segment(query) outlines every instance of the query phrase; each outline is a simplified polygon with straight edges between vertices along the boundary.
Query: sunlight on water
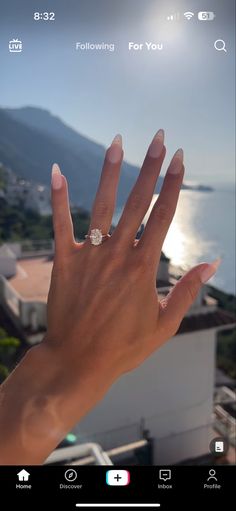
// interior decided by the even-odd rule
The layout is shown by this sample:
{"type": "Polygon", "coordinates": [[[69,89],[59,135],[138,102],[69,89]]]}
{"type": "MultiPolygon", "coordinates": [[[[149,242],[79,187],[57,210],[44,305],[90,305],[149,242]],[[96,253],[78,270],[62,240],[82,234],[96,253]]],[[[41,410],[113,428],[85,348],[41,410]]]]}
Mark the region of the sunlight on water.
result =
{"type": "Polygon", "coordinates": [[[171,258],[172,263],[182,267],[187,268],[195,264],[205,256],[211,252],[214,253],[215,243],[209,240],[204,240],[201,231],[192,228],[198,215],[199,204],[197,200],[189,200],[189,196],[186,197],[186,192],[181,192],[178,207],[175,216],[169,230],[163,246],[163,249],[167,256],[171,258]]]}
{"type": "MultiPolygon", "coordinates": [[[[227,192],[215,190],[212,192],[203,192],[187,190],[181,190],[176,212],[163,246],[163,250],[167,256],[171,259],[171,263],[184,269],[188,269],[198,263],[205,261],[209,262],[220,256],[222,259],[222,263],[217,273],[213,278],[211,282],[218,287],[226,291],[235,292],[235,258],[234,254],[235,248],[235,220],[234,222],[235,199],[233,189],[227,192]]],[[[144,218],[144,224],[146,222],[154,203],[159,196],[155,195],[148,211],[144,218]]],[[[116,224],[120,214],[120,210],[114,219],[116,224]]]]}
{"type": "MultiPolygon", "coordinates": [[[[199,205],[194,196],[194,194],[192,200],[189,199],[189,191],[186,198],[186,192],[181,192],[179,200],[178,207],[164,243],[163,248],[164,253],[170,258],[172,263],[183,268],[187,269],[201,259],[203,254],[214,248],[214,243],[212,242],[203,240],[201,234],[196,232],[193,228],[194,221],[198,213],[198,209],[199,205]]],[[[158,195],[154,195],[151,205],[144,219],[145,224],[158,195]]]]}

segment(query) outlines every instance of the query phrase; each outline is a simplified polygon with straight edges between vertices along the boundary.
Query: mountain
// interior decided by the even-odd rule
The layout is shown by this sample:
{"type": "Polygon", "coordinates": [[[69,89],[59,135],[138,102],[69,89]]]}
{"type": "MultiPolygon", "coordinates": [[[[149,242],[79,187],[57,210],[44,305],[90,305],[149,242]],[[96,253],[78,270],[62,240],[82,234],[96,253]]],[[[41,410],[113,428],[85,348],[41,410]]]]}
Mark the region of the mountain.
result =
{"type": "MultiPolygon", "coordinates": [[[[90,209],[93,201],[99,179],[105,152],[105,148],[101,145],[80,134],[63,122],[60,118],[53,115],[48,111],[40,108],[32,107],[25,107],[17,109],[0,109],[0,162],[10,167],[19,176],[48,185],[50,184],[50,170],[53,162],[58,162],[63,172],[68,179],[71,199],[74,203],[90,209]]],[[[139,168],[124,162],[122,168],[117,201],[118,207],[123,205],[137,177],[139,168]]],[[[160,189],[163,179],[160,178],[156,192],[160,189]]]]}

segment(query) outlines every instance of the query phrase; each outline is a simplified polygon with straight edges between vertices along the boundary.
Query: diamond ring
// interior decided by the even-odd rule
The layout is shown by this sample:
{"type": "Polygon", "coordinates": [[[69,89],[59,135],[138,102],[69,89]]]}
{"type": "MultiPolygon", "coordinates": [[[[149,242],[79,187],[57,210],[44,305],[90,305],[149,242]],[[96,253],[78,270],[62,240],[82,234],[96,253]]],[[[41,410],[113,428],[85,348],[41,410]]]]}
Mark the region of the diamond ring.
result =
{"type": "Polygon", "coordinates": [[[101,244],[106,239],[110,237],[110,235],[108,234],[103,235],[100,229],[96,228],[94,229],[92,229],[90,235],[86,235],[85,238],[90,238],[90,240],[91,244],[97,246],[101,244]]]}

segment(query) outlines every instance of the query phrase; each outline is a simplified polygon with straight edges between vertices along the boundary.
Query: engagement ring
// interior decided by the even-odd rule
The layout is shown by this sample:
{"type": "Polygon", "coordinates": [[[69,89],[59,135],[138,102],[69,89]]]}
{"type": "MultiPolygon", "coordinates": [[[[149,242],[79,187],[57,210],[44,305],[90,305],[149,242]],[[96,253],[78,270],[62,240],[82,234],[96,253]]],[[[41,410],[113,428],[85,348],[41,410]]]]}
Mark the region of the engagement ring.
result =
{"type": "Polygon", "coordinates": [[[108,234],[103,235],[100,229],[96,228],[94,229],[92,229],[90,235],[86,235],[85,238],[90,238],[90,240],[91,244],[97,246],[101,244],[106,239],[110,237],[110,235],[108,234]]]}

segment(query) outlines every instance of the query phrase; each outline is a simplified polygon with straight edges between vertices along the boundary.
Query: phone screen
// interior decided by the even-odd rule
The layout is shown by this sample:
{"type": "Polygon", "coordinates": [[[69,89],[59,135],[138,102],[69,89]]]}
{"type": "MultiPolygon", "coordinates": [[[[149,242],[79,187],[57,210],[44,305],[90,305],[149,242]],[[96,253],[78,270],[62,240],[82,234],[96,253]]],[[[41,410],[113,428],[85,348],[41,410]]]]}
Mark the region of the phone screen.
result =
{"type": "MultiPolygon", "coordinates": [[[[73,336],[73,314],[90,318],[88,328],[105,332],[102,348],[94,346],[90,353],[99,351],[93,374],[102,366],[105,377],[113,370],[108,351],[113,351],[111,335],[122,344],[123,323],[137,322],[134,336],[151,321],[152,311],[143,303],[149,300],[147,280],[140,271],[139,293],[135,288],[130,273],[132,264],[116,250],[123,269],[116,284],[108,279],[109,296],[102,311],[94,305],[94,294],[101,303],[103,294],[97,280],[105,265],[97,267],[96,252],[109,246],[116,231],[124,235],[144,199],[145,210],[139,220],[136,238],[141,245],[149,226],[150,241],[166,222],[166,205],[158,216],[156,224],[150,222],[152,210],[163,189],[164,178],[173,154],[181,147],[184,152],[184,175],[175,212],[163,240],[153,288],[163,305],[183,275],[198,264],[217,262],[218,269],[193,297],[191,283],[184,290],[190,305],[172,336],[129,369],[127,350],[127,368],[111,381],[99,400],[94,398],[97,383],[95,377],[87,390],[93,404],[80,419],[67,424],[58,444],[46,452],[42,463],[20,456],[0,459],[2,475],[8,474],[5,490],[24,504],[39,497],[43,485],[53,498],[68,504],[68,508],[119,507],[174,509],[174,501],[181,498],[183,510],[189,503],[186,487],[201,504],[223,502],[230,491],[235,463],[236,356],[235,299],[235,1],[93,0],[56,0],[35,2],[1,1],[0,30],[1,78],[0,83],[0,378],[3,387],[15,378],[13,370],[27,354],[45,342],[52,315],[68,337],[73,336]],[[61,308],[65,287],[61,282],[57,298],[47,303],[55,256],[55,222],[52,217],[51,168],[56,163],[67,180],[75,240],[80,248],[85,241],[89,247],[88,257],[81,257],[81,280],[74,267],[74,287],[80,290],[80,309],[77,314],[72,300],[66,318],[61,308]],[[109,175],[104,182],[98,217],[105,229],[94,223],[91,237],[91,216],[105,155],[112,141],[120,148],[121,138],[122,134],[123,157],[115,205],[109,192],[109,175]],[[125,206],[137,179],[150,143],[164,129],[166,154],[156,183],[148,200],[145,194],[153,177],[153,169],[139,190],[123,222],[125,206]],[[123,291],[123,279],[130,290],[128,301],[120,302],[121,320],[115,305],[123,291]],[[138,292],[142,298],[134,321],[132,304],[137,302],[138,292]],[[110,225],[102,222],[109,210],[110,225]],[[93,287],[88,295],[87,288],[92,278],[93,287]]],[[[0,428],[4,448],[10,442],[7,432],[19,421],[18,435],[24,418],[20,410],[25,377],[14,392],[12,419],[5,419],[8,397],[2,399],[0,428]]],[[[31,375],[32,388],[51,368],[38,361],[31,375]]],[[[35,449],[40,451],[41,438],[54,436],[51,420],[34,438],[35,449]]],[[[62,239],[66,230],[64,201],[55,200],[62,223],[58,230],[62,239]]],[[[72,347],[68,343],[61,376],[72,370],[66,355],[72,347]]],[[[32,449],[30,428],[24,440],[25,449],[32,449]]],[[[80,406],[74,396],[73,410],[80,406]]],[[[112,254],[106,258],[108,270],[112,254]]]]}

